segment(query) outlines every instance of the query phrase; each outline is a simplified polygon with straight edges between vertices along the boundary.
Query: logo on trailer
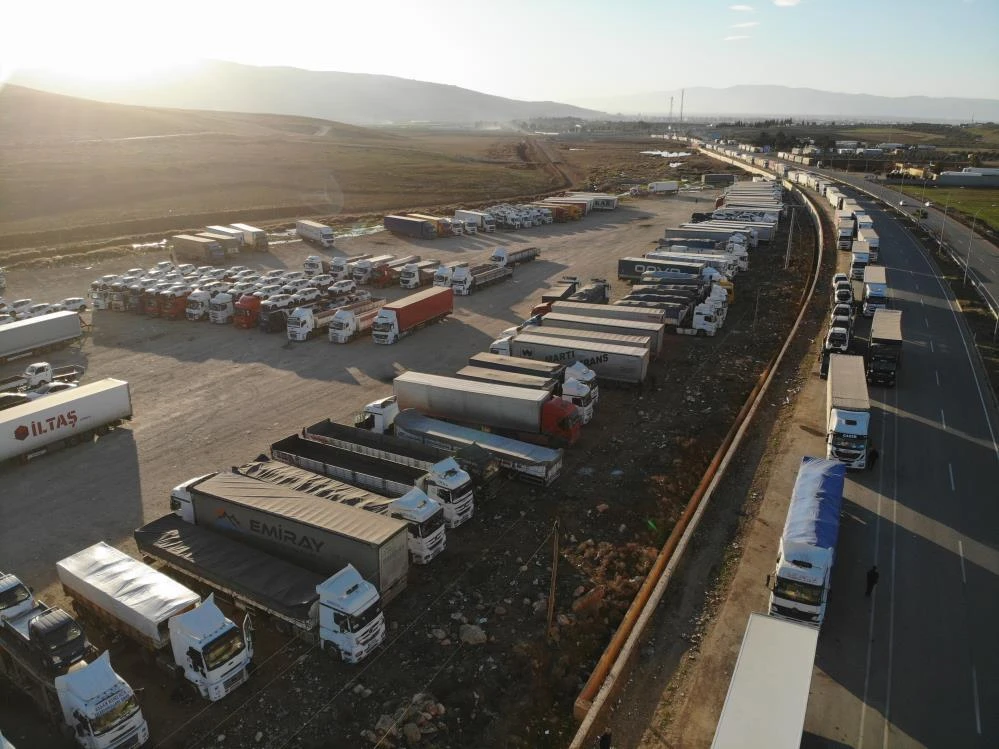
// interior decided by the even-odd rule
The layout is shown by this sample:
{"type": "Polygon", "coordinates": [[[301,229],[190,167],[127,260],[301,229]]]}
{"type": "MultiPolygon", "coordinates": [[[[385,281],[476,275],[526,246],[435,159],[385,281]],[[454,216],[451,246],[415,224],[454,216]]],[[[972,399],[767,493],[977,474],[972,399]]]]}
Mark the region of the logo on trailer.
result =
{"type": "Polygon", "coordinates": [[[241,528],[241,524],[238,518],[222,508],[216,512],[216,524],[225,525],[235,530],[239,530],[241,528]]]}
{"type": "Polygon", "coordinates": [[[41,421],[32,421],[27,425],[19,425],[14,432],[15,439],[22,441],[31,436],[41,436],[60,429],[75,428],[78,421],[78,416],[76,410],[71,410],[64,413],[49,417],[41,421]]]}
{"type": "Polygon", "coordinates": [[[26,439],[29,435],[29,431],[28,427],[24,425],[21,425],[16,428],[14,435],[15,439],[22,441],[26,439]]]}

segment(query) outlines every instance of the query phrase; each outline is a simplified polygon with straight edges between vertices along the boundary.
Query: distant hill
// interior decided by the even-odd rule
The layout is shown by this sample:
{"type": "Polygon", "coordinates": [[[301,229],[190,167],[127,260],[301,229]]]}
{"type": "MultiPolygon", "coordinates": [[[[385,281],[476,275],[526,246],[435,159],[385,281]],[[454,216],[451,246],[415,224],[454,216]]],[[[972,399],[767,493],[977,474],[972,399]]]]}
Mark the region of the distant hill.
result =
{"type": "Polygon", "coordinates": [[[552,102],[526,102],[489,95],[454,86],[410,80],[391,76],[336,72],[321,72],[285,67],[257,67],[222,61],[204,61],[169,73],[159,73],[154,80],[98,82],[60,76],[43,71],[18,71],[11,79],[12,83],[45,91],[122,104],[217,111],[280,114],[317,118],[362,125],[422,122],[466,124],[478,122],[505,122],[542,117],[595,117],[603,114],[574,106],[552,102]]]}
{"type": "MultiPolygon", "coordinates": [[[[775,85],[740,85],[726,88],[692,87],[684,90],[684,117],[715,116],[808,116],[825,119],[864,119],[948,121],[999,121],[999,100],[917,96],[895,97],[840,93],[808,88],[798,88],[775,85]]],[[[661,116],[669,114],[671,95],[673,99],[673,116],[678,119],[680,112],[681,90],[673,90],[617,97],[591,98],[574,101],[578,105],[596,108],[614,114],[661,116]]]]}

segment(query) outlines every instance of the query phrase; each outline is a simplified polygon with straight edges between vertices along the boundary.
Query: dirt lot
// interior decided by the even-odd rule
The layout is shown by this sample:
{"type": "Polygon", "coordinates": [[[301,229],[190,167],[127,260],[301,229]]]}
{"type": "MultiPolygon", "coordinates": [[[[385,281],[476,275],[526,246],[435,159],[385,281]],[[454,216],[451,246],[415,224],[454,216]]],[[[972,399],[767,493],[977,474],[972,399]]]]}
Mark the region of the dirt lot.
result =
{"type": "MultiPolygon", "coordinates": [[[[363,731],[384,730],[394,713],[425,691],[445,708],[429,722],[422,746],[563,746],[572,732],[571,704],[654,555],[790,317],[786,301],[803,270],[799,251],[786,274],[781,250],[755,254],[751,271],[738,277],[738,297],[722,335],[713,339],[676,338],[654,369],[657,387],[643,393],[607,390],[579,446],[567,453],[564,476],[547,492],[510,482],[498,502],[479,507],[474,522],[452,534],[445,557],[412,572],[408,591],[387,609],[392,641],[379,656],[354,669],[296,643],[289,644],[260,627],[257,674],[248,688],[216,706],[175,702],[171,680],[134,658],[127,642],[110,643],[114,662],[133,685],[143,687],[143,702],[157,746],[364,746],[363,731]],[[554,521],[559,521],[556,639],[544,637],[554,521]],[[479,624],[490,639],[483,645],[461,645],[456,633],[463,621],[479,624]]],[[[541,260],[518,269],[513,281],[459,301],[455,316],[388,349],[364,341],[338,348],[319,341],[292,346],[278,336],[101,312],[82,348],[53,355],[54,364],[85,363],[89,378],[118,376],[132,383],[136,417],[130,429],[2,474],[6,494],[1,539],[7,562],[49,599],[62,600],[54,583],[54,561],[100,539],[134,552],[130,530],[166,512],[169,487],[189,477],[251,459],[274,441],[327,416],[343,421],[368,400],[389,393],[391,376],[404,369],[451,373],[507,326],[521,320],[543,289],[566,273],[615,277],[616,258],[648,249],[665,225],[676,223],[698,207],[695,194],[667,200],[641,199],[616,212],[520,233],[415,243],[379,234],[346,240],[343,249],[352,253],[374,249],[449,259],[483,253],[496,244],[540,246],[541,260]]],[[[90,278],[162,259],[151,254],[116,258],[98,264],[11,272],[15,293],[43,299],[81,294],[90,278]]],[[[31,710],[2,691],[9,707],[0,711],[5,733],[55,745],[31,710]]],[[[310,251],[293,243],[244,264],[297,266],[310,251]]]]}

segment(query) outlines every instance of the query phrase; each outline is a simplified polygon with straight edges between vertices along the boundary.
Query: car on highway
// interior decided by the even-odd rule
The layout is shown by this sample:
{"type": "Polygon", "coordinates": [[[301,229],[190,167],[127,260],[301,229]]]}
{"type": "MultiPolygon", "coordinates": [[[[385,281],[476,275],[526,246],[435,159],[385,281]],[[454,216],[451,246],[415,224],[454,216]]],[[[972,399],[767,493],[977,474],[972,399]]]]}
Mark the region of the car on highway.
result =
{"type": "Polygon", "coordinates": [[[831,311],[830,318],[831,320],[835,320],[838,318],[843,318],[849,321],[847,327],[852,328],[855,317],[855,311],[851,304],[839,303],[834,305],[831,311]]]}
{"type": "Polygon", "coordinates": [[[847,288],[839,288],[834,292],[833,301],[834,304],[845,304],[852,305],[854,301],[852,290],[847,288]]]}
{"type": "Polygon", "coordinates": [[[831,327],[826,336],[823,347],[826,352],[845,353],[849,351],[850,341],[850,333],[848,328],[844,327],[831,327]]]}
{"type": "Polygon", "coordinates": [[[837,284],[844,282],[849,284],[850,279],[847,273],[840,272],[833,275],[831,285],[833,290],[837,289],[837,284]]]}

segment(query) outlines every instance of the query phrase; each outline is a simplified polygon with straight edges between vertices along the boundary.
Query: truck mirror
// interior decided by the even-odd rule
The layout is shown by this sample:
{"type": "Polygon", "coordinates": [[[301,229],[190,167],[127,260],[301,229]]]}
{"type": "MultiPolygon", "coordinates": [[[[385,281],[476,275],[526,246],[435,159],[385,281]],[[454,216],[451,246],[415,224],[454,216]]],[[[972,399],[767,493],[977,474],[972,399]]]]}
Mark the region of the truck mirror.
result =
{"type": "Polygon", "coordinates": [[[768,589],[771,589],[771,582],[772,576],[768,574],[766,578],[766,580],[765,584],[768,589]]]}

